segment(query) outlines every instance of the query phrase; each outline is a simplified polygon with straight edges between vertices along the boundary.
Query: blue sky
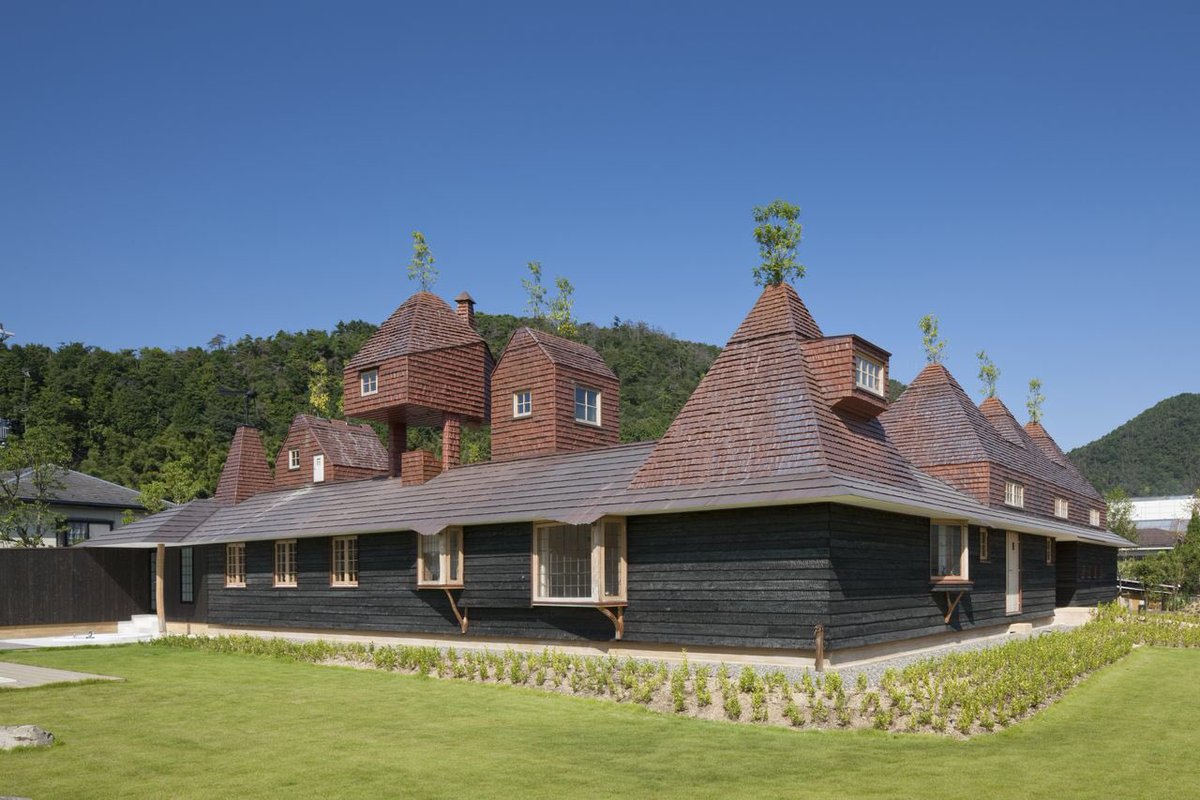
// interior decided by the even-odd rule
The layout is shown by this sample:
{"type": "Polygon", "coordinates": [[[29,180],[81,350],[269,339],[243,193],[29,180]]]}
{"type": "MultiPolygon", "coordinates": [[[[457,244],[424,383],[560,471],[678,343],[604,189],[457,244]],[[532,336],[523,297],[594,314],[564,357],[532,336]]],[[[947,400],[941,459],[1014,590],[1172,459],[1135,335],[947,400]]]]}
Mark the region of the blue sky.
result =
{"type": "Polygon", "coordinates": [[[1001,370],[1000,395],[1021,419],[1027,380],[1043,379],[1047,428],[1068,448],[1089,441],[1165,397],[1198,389],[1200,265],[1200,5],[1193,3],[518,4],[8,2],[0,9],[0,320],[25,343],[85,342],[110,348],[202,345],[212,337],[329,327],[343,319],[383,320],[414,288],[405,279],[412,229],[424,231],[439,263],[443,297],[468,288],[483,311],[520,313],[524,264],[534,258],[577,286],[577,313],[584,320],[640,319],[686,338],[722,344],[755,300],[751,207],[782,196],[803,207],[805,277],[797,287],[827,333],[857,332],[892,352],[892,376],[908,381],[923,364],[917,321],[926,312],[940,316],[951,370],[977,398],[975,351],[985,348],[1001,370]]]}

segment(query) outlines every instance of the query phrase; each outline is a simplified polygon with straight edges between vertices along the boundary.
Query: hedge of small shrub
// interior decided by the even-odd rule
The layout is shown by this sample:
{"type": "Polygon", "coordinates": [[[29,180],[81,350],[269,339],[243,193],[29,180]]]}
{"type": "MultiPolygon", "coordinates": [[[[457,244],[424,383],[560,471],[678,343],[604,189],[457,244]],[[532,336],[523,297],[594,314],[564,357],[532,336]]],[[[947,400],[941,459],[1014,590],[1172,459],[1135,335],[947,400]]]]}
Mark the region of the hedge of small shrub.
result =
{"type": "Polygon", "coordinates": [[[660,711],[703,718],[807,728],[872,728],[888,731],[923,731],[965,736],[1001,729],[1053,702],[1086,675],[1125,656],[1136,644],[1200,648],[1200,617],[1180,615],[1137,616],[1114,605],[1101,608],[1092,622],[1069,632],[1053,632],[984,649],[951,653],[886,671],[876,685],[870,685],[863,673],[849,686],[838,672],[804,672],[796,680],[779,670],[763,672],[750,668],[691,666],[685,652],[679,664],[612,656],[586,657],[545,648],[542,652],[466,650],[321,641],[297,642],[246,635],[206,637],[167,636],[156,640],[154,645],[278,657],[323,664],[344,664],[449,679],[517,685],[640,704],[660,711]]]}

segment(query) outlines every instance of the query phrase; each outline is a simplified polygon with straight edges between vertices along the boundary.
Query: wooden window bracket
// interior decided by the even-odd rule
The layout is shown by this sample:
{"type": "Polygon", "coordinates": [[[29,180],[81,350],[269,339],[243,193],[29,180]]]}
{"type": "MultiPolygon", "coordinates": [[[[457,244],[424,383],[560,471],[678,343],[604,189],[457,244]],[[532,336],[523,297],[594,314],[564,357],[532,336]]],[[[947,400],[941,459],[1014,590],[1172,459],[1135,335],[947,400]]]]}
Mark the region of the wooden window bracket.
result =
{"type": "Polygon", "coordinates": [[[624,608],[619,606],[611,608],[604,606],[597,606],[598,610],[613,622],[615,630],[615,639],[620,641],[623,637],[624,629],[624,608]]]}
{"type": "Polygon", "coordinates": [[[466,614],[460,611],[450,589],[445,587],[443,590],[445,593],[451,608],[457,620],[462,634],[466,634],[468,630],[469,620],[466,614]]]}
{"type": "Polygon", "coordinates": [[[949,593],[945,594],[949,601],[947,609],[944,616],[944,621],[946,624],[950,624],[951,619],[958,604],[966,592],[964,591],[958,591],[951,600],[949,593]]]}

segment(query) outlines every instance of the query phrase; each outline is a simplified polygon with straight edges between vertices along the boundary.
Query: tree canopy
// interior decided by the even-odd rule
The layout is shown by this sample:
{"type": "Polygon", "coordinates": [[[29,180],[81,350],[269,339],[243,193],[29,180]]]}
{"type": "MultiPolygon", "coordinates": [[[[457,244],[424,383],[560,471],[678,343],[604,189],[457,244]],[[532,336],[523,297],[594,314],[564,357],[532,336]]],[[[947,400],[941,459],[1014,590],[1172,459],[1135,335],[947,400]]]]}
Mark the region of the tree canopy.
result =
{"type": "Polygon", "coordinates": [[[801,208],[783,200],[776,200],[765,206],[756,206],[753,210],[753,217],[757,224],[754,230],[754,237],[759,246],[761,263],[754,267],[755,285],[777,285],[804,277],[806,267],[796,262],[797,250],[802,238],[802,225],[798,220],[801,208]]]}

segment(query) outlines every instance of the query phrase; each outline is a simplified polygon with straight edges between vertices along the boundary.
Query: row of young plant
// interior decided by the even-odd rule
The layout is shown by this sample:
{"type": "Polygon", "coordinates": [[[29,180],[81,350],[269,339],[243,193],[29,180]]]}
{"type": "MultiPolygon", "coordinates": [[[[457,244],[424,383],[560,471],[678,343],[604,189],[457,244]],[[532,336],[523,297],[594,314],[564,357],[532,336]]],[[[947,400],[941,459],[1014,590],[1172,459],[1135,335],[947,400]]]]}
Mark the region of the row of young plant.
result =
{"type": "Polygon", "coordinates": [[[861,673],[849,685],[838,672],[814,673],[807,670],[794,680],[781,670],[760,672],[746,666],[736,671],[725,664],[692,666],[685,655],[679,664],[612,656],[586,657],[549,649],[540,652],[464,650],[319,641],[299,642],[250,636],[164,637],[157,644],[213,651],[276,656],[316,663],[345,663],[443,678],[528,686],[639,704],[684,715],[801,727],[872,727],[882,730],[928,731],[969,735],[1006,726],[1056,699],[1082,677],[1126,655],[1138,643],[1187,647],[1200,646],[1200,627],[1168,616],[1137,617],[1114,606],[1101,609],[1094,621],[1074,631],[1050,633],[981,650],[954,653],[886,671],[875,686],[861,673]]]}

